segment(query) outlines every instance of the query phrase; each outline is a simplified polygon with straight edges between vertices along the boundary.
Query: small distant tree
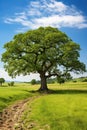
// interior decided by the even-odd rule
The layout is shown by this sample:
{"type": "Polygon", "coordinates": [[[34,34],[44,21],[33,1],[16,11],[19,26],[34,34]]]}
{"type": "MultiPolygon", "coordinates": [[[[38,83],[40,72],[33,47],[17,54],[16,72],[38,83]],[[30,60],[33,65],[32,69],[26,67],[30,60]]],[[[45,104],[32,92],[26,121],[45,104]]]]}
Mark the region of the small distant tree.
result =
{"type": "Polygon", "coordinates": [[[35,79],[32,79],[31,82],[32,85],[35,85],[37,83],[35,79]]]}
{"type": "Polygon", "coordinates": [[[65,79],[60,77],[58,77],[57,80],[58,83],[61,84],[65,83],[65,79]]]}
{"type": "Polygon", "coordinates": [[[71,77],[70,73],[65,73],[64,75],[57,77],[57,82],[61,84],[67,82],[65,81],[70,81],[72,79],[72,75],[71,77]]]}
{"type": "Polygon", "coordinates": [[[10,86],[14,86],[14,81],[11,82],[7,84],[10,86]]]}
{"type": "Polygon", "coordinates": [[[1,87],[2,85],[5,81],[5,79],[4,78],[0,78],[0,83],[1,87]]]}

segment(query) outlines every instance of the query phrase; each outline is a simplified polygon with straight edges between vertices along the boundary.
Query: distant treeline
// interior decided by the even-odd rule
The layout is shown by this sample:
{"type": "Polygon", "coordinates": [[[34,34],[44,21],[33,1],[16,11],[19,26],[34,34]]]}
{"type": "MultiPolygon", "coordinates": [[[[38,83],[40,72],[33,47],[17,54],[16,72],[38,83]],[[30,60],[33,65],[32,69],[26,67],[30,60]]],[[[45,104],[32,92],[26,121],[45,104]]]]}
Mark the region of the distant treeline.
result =
{"type": "Polygon", "coordinates": [[[76,78],[71,81],[75,82],[87,82],[87,77],[79,77],[81,78],[76,78]]]}
{"type": "MultiPolygon", "coordinates": [[[[61,84],[67,82],[87,82],[87,77],[81,77],[79,78],[74,78],[76,79],[73,78],[65,81],[64,79],[51,78],[47,80],[47,82],[48,84],[59,83],[61,84]]],[[[32,79],[29,83],[33,84],[32,85],[36,84],[40,84],[41,83],[40,80],[38,80],[32,79]]]]}

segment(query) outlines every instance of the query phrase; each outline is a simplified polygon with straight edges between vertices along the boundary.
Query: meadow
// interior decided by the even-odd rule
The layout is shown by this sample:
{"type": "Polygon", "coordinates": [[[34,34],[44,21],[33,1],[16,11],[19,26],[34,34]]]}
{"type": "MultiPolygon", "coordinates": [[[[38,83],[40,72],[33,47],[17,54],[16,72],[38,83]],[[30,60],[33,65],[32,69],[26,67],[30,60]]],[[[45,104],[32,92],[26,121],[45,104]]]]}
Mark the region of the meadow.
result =
{"type": "Polygon", "coordinates": [[[22,100],[29,97],[36,95],[41,95],[41,96],[37,98],[27,106],[27,108],[24,113],[21,119],[24,125],[23,126],[23,130],[27,130],[31,127],[32,130],[87,130],[87,83],[85,82],[78,82],[76,83],[70,82],[60,85],[61,84],[50,84],[48,85],[51,90],[53,90],[52,93],[46,94],[33,93],[33,89],[34,91],[38,89],[39,85],[31,85],[27,83],[23,83],[15,84],[15,86],[13,87],[6,87],[6,85],[2,87],[0,87],[0,106],[1,110],[11,104],[18,100],[22,100]],[[30,109],[31,107],[31,111],[30,109]]]}
{"type": "Polygon", "coordinates": [[[17,101],[25,99],[34,95],[33,94],[31,91],[36,89],[35,85],[33,88],[32,85],[25,83],[15,83],[15,85],[14,86],[10,86],[9,88],[8,84],[5,83],[5,85],[4,83],[2,87],[0,87],[0,112],[2,112],[4,108],[5,108],[17,101]]]}

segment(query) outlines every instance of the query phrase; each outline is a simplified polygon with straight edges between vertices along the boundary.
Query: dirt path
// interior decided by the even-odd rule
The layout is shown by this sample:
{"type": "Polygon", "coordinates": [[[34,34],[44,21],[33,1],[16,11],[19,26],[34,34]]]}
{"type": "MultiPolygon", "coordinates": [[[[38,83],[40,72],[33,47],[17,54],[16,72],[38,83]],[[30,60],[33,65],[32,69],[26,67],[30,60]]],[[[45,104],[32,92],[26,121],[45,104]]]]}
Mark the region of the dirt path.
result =
{"type": "Polygon", "coordinates": [[[31,102],[30,103],[34,101],[32,100],[36,100],[34,99],[38,98],[38,96],[33,96],[35,97],[31,97],[28,99],[26,99],[22,101],[18,102],[15,104],[9,107],[2,112],[4,113],[0,113],[0,130],[16,130],[16,128],[20,130],[24,130],[22,128],[21,129],[19,123],[18,125],[19,120],[21,117],[23,113],[26,108],[27,104],[27,103],[31,102]]]}

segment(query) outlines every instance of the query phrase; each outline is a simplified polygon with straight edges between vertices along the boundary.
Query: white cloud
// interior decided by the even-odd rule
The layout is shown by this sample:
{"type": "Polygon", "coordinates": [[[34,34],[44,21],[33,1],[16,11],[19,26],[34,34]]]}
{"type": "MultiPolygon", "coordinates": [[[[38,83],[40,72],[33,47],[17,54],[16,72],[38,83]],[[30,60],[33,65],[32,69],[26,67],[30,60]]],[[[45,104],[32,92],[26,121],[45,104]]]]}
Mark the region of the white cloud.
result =
{"type": "Polygon", "coordinates": [[[54,15],[52,16],[46,17],[35,19],[36,26],[35,24],[36,27],[43,26],[49,26],[47,25],[61,27],[63,24],[63,27],[68,27],[66,26],[71,27],[76,27],[80,28],[85,27],[87,26],[87,24],[83,24],[81,23],[85,22],[84,17],[80,15],[78,16],[73,16],[69,15],[63,16],[54,15]]]}
{"type": "Polygon", "coordinates": [[[73,73],[71,73],[73,78],[86,77],[87,77],[87,72],[86,72],[83,74],[76,74],[72,72],[73,73]]]}
{"type": "Polygon", "coordinates": [[[87,24],[85,23],[81,23],[79,27],[80,29],[85,28],[87,28],[87,24]]]}
{"type": "Polygon", "coordinates": [[[67,6],[65,5],[61,2],[58,2],[54,1],[52,2],[47,4],[47,10],[49,10],[51,12],[56,12],[54,13],[59,12],[61,12],[59,13],[66,11],[67,10],[67,6]]]}
{"type": "Polygon", "coordinates": [[[37,16],[41,16],[41,12],[39,10],[35,9],[32,9],[28,11],[28,15],[33,16],[37,14],[37,16]]]}
{"type": "Polygon", "coordinates": [[[24,76],[23,75],[19,76],[17,76],[17,77],[12,79],[8,74],[3,68],[0,68],[0,78],[3,78],[7,81],[15,81],[28,82],[32,80],[33,79],[40,80],[39,75],[37,74],[32,74],[24,76]]]}
{"type": "Polygon", "coordinates": [[[14,23],[18,23],[23,26],[24,29],[24,26],[26,30],[26,27],[31,28],[36,28],[40,26],[50,26],[48,25],[60,28],[63,27],[71,27],[80,28],[78,29],[83,28],[87,28],[87,21],[86,17],[82,15],[82,12],[78,10],[75,6],[71,5],[72,6],[66,5],[62,2],[59,2],[55,0],[44,0],[42,1],[34,1],[30,2],[28,6],[27,6],[25,10],[19,13],[15,13],[13,17],[7,18],[5,19],[5,23],[10,23],[8,24],[14,23]]]}

